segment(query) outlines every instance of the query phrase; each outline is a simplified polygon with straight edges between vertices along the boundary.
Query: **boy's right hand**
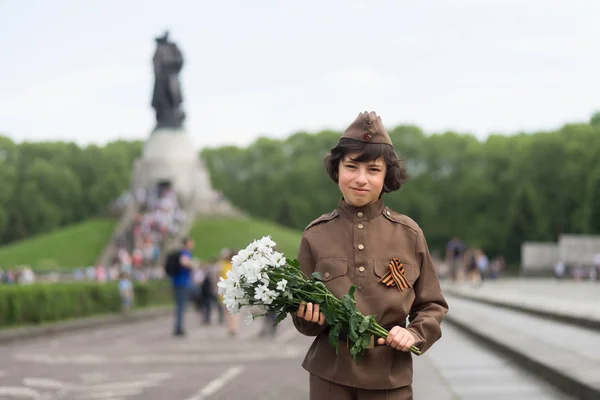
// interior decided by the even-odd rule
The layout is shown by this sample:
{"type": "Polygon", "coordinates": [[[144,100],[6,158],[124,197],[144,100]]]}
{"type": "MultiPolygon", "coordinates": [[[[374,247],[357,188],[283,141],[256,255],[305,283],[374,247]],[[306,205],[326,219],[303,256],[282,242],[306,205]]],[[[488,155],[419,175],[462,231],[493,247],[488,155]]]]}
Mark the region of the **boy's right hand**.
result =
{"type": "Polygon", "coordinates": [[[297,311],[297,316],[307,321],[316,323],[321,326],[325,324],[325,317],[319,310],[319,304],[315,304],[308,302],[310,303],[301,303],[297,311]]]}

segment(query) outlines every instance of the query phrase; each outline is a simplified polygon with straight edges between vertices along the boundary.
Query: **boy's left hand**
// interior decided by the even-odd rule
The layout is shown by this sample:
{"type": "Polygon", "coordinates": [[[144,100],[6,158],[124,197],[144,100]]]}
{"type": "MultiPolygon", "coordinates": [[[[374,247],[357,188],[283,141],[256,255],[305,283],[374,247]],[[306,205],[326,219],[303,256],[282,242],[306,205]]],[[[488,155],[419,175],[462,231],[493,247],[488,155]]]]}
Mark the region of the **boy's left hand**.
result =
{"type": "Polygon", "coordinates": [[[406,329],[402,327],[398,326],[394,326],[390,331],[386,339],[380,338],[377,341],[379,345],[387,344],[389,346],[398,350],[407,352],[416,342],[415,337],[406,329]]]}

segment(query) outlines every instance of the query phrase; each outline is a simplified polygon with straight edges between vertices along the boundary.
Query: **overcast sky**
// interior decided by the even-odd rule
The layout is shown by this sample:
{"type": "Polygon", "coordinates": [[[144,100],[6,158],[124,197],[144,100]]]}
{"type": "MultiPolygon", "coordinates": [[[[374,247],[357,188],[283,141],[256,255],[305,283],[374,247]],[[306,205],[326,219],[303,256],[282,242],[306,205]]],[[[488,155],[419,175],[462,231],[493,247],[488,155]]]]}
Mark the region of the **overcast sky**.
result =
{"type": "Polygon", "coordinates": [[[151,62],[155,38],[167,28],[184,53],[185,63],[181,76],[187,129],[199,147],[227,144],[247,145],[259,136],[284,137],[299,130],[344,129],[362,110],[376,110],[389,128],[401,123],[415,123],[428,132],[455,130],[474,133],[482,139],[492,132],[508,133],[556,128],[566,122],[587,121],[594,111],[600,110],[600,0],[327,0],[315,1],[237,0],[188,1],[174,0],[84,0],[1,0],[0,11],[0,130],[15,140],[70,140],[82,144],[101,143],[118,138],[147,138],[154,125],[154,114],[150,106],[153,78],[151,62]]]}

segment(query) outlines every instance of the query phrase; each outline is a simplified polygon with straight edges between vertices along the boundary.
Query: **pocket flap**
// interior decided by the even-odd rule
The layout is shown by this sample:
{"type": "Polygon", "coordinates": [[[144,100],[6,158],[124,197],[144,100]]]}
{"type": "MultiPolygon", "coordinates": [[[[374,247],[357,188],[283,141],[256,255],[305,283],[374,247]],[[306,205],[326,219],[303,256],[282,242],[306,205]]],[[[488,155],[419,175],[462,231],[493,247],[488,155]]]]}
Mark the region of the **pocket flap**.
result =
{"type": "Polygon", "coordinates": [[[324,282],[330,281],[330,280],[347,274],[347,259],[341,258],[327,258],[318,260],[315,267],[315,271],[320,273],[321,277],[324,282]]]}
{"type": "Polygon", "coordinates": [[[388,265],[389,261],[375,259],[374,262],[374,271],[376,275],[380,278],[384,276],[388,271],[388,265]]]}
{"type": "MultiPolygon", "coordinates": [[[[389,264],[391,260],[374,259],[374,270],[375,274],[381,279],[389,270],[388,264],[389,264]]],[[[412,284],[415,280],[415,275],[414,266],[403,263],[404,270],[404,274],[407,280],[412,284]]]]}

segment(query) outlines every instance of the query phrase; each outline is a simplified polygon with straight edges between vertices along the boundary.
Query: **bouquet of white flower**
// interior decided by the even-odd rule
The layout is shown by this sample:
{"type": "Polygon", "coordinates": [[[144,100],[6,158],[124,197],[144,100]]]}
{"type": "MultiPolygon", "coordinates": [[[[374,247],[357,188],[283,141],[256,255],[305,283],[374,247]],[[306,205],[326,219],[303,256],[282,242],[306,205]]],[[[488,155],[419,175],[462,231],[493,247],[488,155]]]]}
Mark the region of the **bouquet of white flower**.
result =
{"type": "MultiPolygon", "coordinates": [[[[373,337],[387,338],[389,332],[378,323],[373,316],[365,316],[357,309],[354,295],[356,287],[352,286],[347,294],[340,299],[334,296],[324,285],[318,272],[313,273],[311,277],[306,276],[299,267],[297,260],[287,260],[283,254],[273,250],[276,244],[268,236],[253,242],[232,258],[232,270],[228,272],[226,279],[221,278],[218,284],[219,294],[223,295],[225,305],[230,312],[235,314],[245,307],[258,307],[265,312],[251,317],[261,316],[274,311],[277,315],[275,323],[279,323],[290,313],[296,312],[300,304],[309,302],[319,304],[326,321],[330,328],[329,335],[330,344],[339,350],[339,333],[346,333],[351,356],[357,364],[373,337]]],[[[413,345],[410,350],[415,354],[420,354],[420,350],[413,345]]]]}

